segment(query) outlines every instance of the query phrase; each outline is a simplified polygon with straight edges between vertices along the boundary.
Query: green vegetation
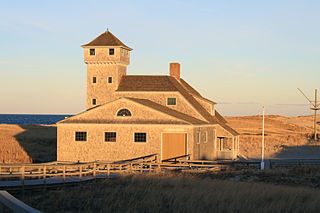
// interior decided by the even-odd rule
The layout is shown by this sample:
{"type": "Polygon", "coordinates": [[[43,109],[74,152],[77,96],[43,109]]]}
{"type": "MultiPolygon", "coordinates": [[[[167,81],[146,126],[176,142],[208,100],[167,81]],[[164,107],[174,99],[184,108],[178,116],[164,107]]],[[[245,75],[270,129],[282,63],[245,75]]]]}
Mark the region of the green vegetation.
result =
{"type": "Polygon", "coordinates": [[[49,188],[46,190],[26,190],[23,194],[19,193],[14,194],[15,196],[31,206],[44,212],[159,212],[195,212],[252,213],[277,212],[286,213],[319,212],[320,206],[320,191],[309,187],[276,185],[258,182],[246,182],[236,181],[231,177],[225,174],[223,179],[216,179],[208,174],[178,174],[156,175],[133,175],[110,179],[103,179],[71,186],[66,185],[58,188],[49,188]]]}

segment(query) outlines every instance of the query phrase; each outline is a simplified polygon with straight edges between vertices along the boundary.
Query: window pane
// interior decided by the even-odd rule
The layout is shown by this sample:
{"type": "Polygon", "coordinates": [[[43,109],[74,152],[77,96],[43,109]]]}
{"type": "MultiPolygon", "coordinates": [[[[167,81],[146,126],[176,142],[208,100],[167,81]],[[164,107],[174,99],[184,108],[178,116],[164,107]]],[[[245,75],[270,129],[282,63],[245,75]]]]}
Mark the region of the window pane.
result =
{"type": "Polygon", "coordinates": [[[146,133],[135,133],[134,136],[134,142],[146,142],[147,141],[146,137],[146,133]]]}
{"type": "Polygon", "coordinates": [[[75,141],[87,141],[87,132],[75,132],[75,141]]]}
{"type": "Polygon", "coordinates": [[[90,55],[95,55],[95,49],[90,49],[90,55]]]}
{"type": "Polygon", "coordinates": [[[96,99],[92,99],[92,104],[95,105],[96,105],[96,99]]]}
{"type": "Polygon", "coordinates": [[[118,111],[117,116],[123,116],[121,117],[131,116],[131,112],[127,109],[122,109],[118,111]]]}
{"type": "Polygon", "coordinates": [[[176,98],[168,98],[167,101],[167,105],[176,105],[176,98]]]}
{"type": "Polygon", "coordinates": [[[111,48],[109,50],[109,55],[114,55],[114,50],[115,49],[111,48]]]}
{"type": "Polygon", "coordinates": [[[96,77],[93,77],[93,81],[91,82],[96,83],[96,77]]]}
{"type": "Polygon", "coordinates": [[[108,83],[112,83],[112,77],[108,77],[108,81],[107,79],[108,83]]]}
{"type": "Polygon", "coordinates": [[[116,132],[105,132],[105,142],[116,142],[116,132]]]}

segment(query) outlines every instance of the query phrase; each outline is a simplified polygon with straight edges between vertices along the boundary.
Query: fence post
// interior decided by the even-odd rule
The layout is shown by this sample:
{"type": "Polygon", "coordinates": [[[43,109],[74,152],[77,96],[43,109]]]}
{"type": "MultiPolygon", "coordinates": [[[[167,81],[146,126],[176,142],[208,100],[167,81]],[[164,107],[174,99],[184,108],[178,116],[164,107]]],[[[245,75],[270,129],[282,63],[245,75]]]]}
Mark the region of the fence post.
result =
{"type": "Polygon", "coordinates": [[[96,163],[94,163],[93,168],[93,175],[95,179],[96,177],[96,166],[97,168],[96,163]]]}
{"type": "Polygon", "coordinates": [[[46,169],[47,169],[45,165],[43,168],[43,174],[44,184],[46,184],[46,169]]]}
{"type": "Polygon", "coordinates": [[[20,175],[22,185],[24,185],[24,180],[25,176],[24,178],[25,174],[25,166],[22,166],[20,169],[21,177],[20,175]]]}
{"type": "Polygon", "coordinates": [[[79,168],[79,173],[80,171],[79,178],[81,181],[82,177],[82,165],[80,165],[79,168]]]}
{"type": "Polygon", "coordinates": [[[110,164],[107,164],[107,176],[111,175],[110,174],[110,164]]]}
{"type": "Polygon", "coordinates": [[[65,176],[66,178],[65,174],[66,170],[66,165],[63,165],[63,182],[65,182],[65,176]]]}

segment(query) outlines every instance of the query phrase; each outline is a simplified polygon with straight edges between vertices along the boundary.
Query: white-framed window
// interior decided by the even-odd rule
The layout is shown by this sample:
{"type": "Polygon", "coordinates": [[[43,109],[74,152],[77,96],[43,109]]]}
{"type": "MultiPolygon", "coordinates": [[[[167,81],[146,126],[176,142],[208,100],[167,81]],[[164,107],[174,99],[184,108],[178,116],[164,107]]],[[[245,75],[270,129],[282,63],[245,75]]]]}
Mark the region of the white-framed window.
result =
{"type": "Polygon", "coordinates": [[[167,98],[167,105],[176,105],[176,98],[167,98]]]}
{"type": "Polygon", "coordinates": [[[96,105],[97,104],[97,100],[96,99],[92,99],[92,105],[96,105]]]}
{"type": "Polygon", "coordinates": [[[97,82],[97,78],[95,77],[92,78],[92,83],[96,83],[97,82]]]}
{"type": "Polygon", "coordinates": [[[134,135],[134,142],[142,143],[146,143],[147,141],[147,133],[143,132],[135,132],[134,135]]]}
{"type": "Polygon", "coordinates": [[[204,143],[207,143],[208,141],[208,132],[206,131],[204,135],[204,143]]]}
{"type": "Polygon", "coordinates": [[[117,134],[116,132],[105,132],[105,140],[103,141],[108,142],[116,142],[117,134]]]}
{"type": "Polygon", "coordinates": [[[95,49],[90,49],[89,51],[90,55],[95,55],[95,49]]]}
{"type": "Polygon", "coordinates": [[[109,55],[114,55],[115,51],[114,48],[110,48],[109,51],[109,55]]]}
{"type": "Polygon", "coordinates": [[[83,142],[87,141],[87,132],[82,131],[79,131],[75,132],[75,141],[79,142],[83,142]]]}
{"type": "Polygon", "coordinates": [[[113,78],[112,77],[108,77],[107,79],[107,83],[111,84],[113,82],[113,78]]]}
{"type": "Polygon", "coordinates": [[[197,144],[200,144],[201,142],[201,133],[199,132],[197,132],[197,137],[196,141],[197,139],[197,144]]]}

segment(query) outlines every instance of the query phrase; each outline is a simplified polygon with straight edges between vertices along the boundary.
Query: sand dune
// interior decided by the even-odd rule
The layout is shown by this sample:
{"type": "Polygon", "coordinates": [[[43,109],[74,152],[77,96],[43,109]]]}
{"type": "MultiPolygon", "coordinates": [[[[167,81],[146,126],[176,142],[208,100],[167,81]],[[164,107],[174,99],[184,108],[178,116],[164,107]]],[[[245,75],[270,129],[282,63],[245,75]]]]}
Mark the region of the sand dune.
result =
{"type": "Polygon", "coordinates": [[[0,163],[21,163],[40,162],[56,160],[56,127],[53,125],[14,125],[0,124],[0,163]]]}
{"type": "MultiPolygon", "coordinates": [[[[298,147],[308,146],[308,148],[315,147],[317,148],[317,144],[311,143],[309,139],[313,131],[313,116],[288,117],[275,115],[269,115],[265,117],[265,139],[266,157],[283,157],[284,154],[293,154],[289,158],[300,157],[304,157],[304,156],[295,155],[298,147]]],[[[249,158],[259,158],[261,155],[261,146],[262,124],[262,116],[245,116],[241,117],[226,117],[226,118],[230,125],[234,128],[241,134],[240,139],[240,153],[249,158]]],[[[318,155],[320,152],[316,152],[311,155],[318,155]]],[[[313,158],[317,156],[305,156],[309,158],[313,158]]]]}

